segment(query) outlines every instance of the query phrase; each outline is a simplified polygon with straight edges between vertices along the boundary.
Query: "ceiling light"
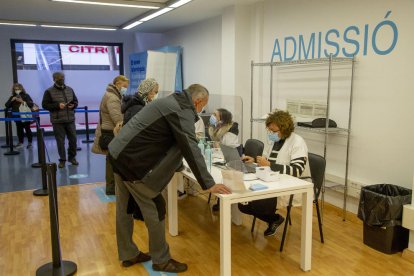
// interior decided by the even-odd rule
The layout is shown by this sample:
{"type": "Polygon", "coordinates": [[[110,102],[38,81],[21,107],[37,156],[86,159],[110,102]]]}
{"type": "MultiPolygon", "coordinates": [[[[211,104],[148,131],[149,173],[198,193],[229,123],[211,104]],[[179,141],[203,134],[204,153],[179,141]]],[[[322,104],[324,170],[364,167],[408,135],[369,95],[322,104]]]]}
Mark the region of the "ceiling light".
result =
{"type": "Polygon", "coordinates": [[[149,15],[141,19],[140,20],[140,21],[144,21],[144,22],[149,20],[166,13],[174,9],[172,8],[163,8],[163,9],[149,15]]]}
{"type": "Polygon", "coordinates": [[[175,3],[171,5],[168,6],[172,8],[177,8],[187,3],[193,1],[191,0],[181,0],[179,1],[178,1],[175,3]]]}
{"type": "Polygon", "coordinates": [[[142,21],[136,21],[124,27],[123,28],[123,29],[128,30],[134,27],[143,23],[142,21]]]}
{"type": "Polygon", "coordinates": [[[72,0],[52,0],[50,1],[59,2],[75,3],[80,4],[99,5],[106,6],[125,7],[133,8],[150,9],[158,9],[161,7],[159,6],[154,6],[142,4],[125,4],[110,2],[102,2],[92,1],[72,0]]]}
{"type": "Polygon", "coordinates": [[[39,26],[42,26],[40,27],[53,28],[60,28],[77,29],[95,30],[113,31],[117,30],[116,28],[102,27],[83,26],[79,26],[63,25],[54,25],[44,24],[39,26]]]}
{"type": "Polygon", "coordinates": [[[0,25],[16,26],[21,26],[32,27],[36,27],[36,24],[22,23],[5,22],[4,22],[0,22],[0,25]]]}

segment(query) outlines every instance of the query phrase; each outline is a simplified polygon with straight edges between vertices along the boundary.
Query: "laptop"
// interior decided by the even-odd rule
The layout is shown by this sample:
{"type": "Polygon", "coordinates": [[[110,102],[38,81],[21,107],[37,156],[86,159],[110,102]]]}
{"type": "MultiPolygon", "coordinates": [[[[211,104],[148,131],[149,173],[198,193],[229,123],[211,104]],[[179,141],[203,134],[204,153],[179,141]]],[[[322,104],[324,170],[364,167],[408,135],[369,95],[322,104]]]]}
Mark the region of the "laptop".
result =
{"type": "Polygon", "coordinates": [[[243,171],[245,173],[255,173],[256,171],[256,165],[251,163],[246,163],[242,162],[239,153],[237,149],[221,144],[220,143],[220,147],[225,161],[228,167],[232,168],[239,171],[243,171]]]}

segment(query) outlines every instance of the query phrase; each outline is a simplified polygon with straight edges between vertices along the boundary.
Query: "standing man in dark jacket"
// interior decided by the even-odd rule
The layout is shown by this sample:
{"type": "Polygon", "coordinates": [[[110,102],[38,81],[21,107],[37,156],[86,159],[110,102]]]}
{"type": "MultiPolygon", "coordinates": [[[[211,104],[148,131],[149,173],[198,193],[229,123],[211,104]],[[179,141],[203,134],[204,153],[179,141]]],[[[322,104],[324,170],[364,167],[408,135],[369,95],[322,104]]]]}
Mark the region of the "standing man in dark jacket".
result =
{"type": "Polygon", "coordinates": [[[182,272],[187,270],[187,265],[176,261],[171,258],[168,245],[165,238],[165,201],[160,193],[168,184],[177,169],[181,167],[183,157],[185,158],[197,180],[203,189],[215,193],[229,194],[230,190],[222,184],[216,184],[214,180],[208,171],[203,157],[197,145],[194,123],[198,119],[197,112],[201,112],[208,101],[209,94],[206,88],[195,83],[182,93],[176,93],[156,101],[146,106],[127,123],[109,145],[109,156],[115,173],[116,195],[116,227],[118,254],[123,266],[129,266],[152,259],[154,271],[182,272]],[[140,251],[132,239],[133,231],[133,217],[127,214],[127,209],[129,194],[133,196],[141,209],[148,232],[150,256],[140,251]]]}
{"type": "Polygon", "coordinates": [[[72,88],[65,85],[65,75],[61,72],[55,72],[53,75],[54,85],[45,91],[42,102],[42,107],[50,112],[50,119],[53,126],[53,129],[57,144],[59,156],[60,156],[58,168],[64,168],[66,160],[65,143],[65,134],[67,137],[69,142],[68,155],[68,159],[74,166],[79,164],[76,159],[76,151],[77,145],[74,109],[78,106],[78,100],[72,88]]]}

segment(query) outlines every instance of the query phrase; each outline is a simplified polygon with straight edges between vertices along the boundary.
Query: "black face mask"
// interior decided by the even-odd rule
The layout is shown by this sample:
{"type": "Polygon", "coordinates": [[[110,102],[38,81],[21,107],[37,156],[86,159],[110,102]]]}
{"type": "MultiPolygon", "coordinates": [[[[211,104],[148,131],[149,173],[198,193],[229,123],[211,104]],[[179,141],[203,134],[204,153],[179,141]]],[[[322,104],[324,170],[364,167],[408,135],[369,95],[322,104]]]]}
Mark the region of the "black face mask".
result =
{"type": "Polygon", "coordinates": [[[56,80],[55,82],[57,86],[63,87],[64,85],[65,84],[63,79],[59,80],[56,80]]]}

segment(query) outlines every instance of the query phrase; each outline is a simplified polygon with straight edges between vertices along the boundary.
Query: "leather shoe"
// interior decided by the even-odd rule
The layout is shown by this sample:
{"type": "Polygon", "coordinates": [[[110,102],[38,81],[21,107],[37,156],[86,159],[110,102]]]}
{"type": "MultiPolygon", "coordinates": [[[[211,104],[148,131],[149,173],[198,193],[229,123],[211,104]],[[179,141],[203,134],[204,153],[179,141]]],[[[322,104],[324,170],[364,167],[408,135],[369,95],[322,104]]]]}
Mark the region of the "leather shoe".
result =
{"type": "Polygon", "coordinates": [[[142,252],[138,252],[140,253],[135,257],[133,259],[122,261],[122,266],[124,267],[128,267],[133,265],[137,263],[147,262],[147,261],[151,260],[151,256],[142,252]]]}
{"type": "Polygon", "coordinates": [[[186,264],[185,263],[181,263],[172,259],[171,259],[166,262],[167,263],[157,264],[153,264],[152,266],[153,270],[157,271],[170,272],[174,273],[185,272],[188,268],[186,264]]]}
{"type": "Polygon", "coordinates": [[[59,161],[58,167],[60,168],[64,168],[65,166],[65,161],[59,161]]]}
{"type": "Polygon", "coordinates": [[[72,165],[76,165],[76,166],[80,164],[78,162],[75,158],[69,161],[72,165]]]}

